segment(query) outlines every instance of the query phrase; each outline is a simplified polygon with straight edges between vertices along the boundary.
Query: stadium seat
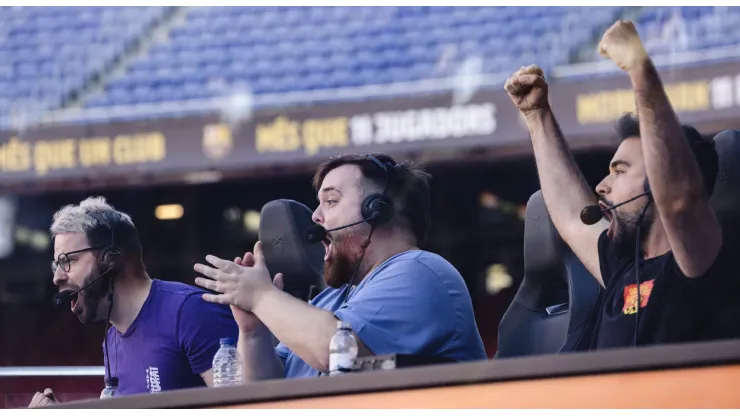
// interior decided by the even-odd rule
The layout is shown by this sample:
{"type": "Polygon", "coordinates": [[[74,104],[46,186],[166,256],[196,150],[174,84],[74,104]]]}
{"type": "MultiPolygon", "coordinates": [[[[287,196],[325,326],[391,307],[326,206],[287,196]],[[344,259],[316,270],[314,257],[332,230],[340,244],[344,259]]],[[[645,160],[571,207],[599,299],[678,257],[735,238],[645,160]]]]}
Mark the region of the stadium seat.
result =
{"type": "MultiPolygon", "coordinates": [[[[568,64],[578,57],[597,59],[582,52],[592,49],[600,33],[626,10],[623,6],[602,7],[449,7],[185,7],[185,22],[170,29],[167,40],[153,45],[148,53],[131,63],[122,78],[111,81],[132,91],[140,87],[151,88],[161,84],[176,86],[195,81],[204,91],[214,78],[250,83],[255,92],[305,90],[320,88],[383,84],[397,80],[414,81],[429,78],[432,68],[444,57],[450,74],[468,56],[480,56],[487,72],[507,72],[532,59],[544,66],[568,64]],[[355,76],[334,78],[319,82],[315,80],[337,71],[349,71],[355,76]],[[247,67],[238,74],[233,70],[233,62],[243,62],[247,67]],[[451,46],[457,52],[451,56],[443,55],[451,46]],[[269,86],[259,79],[277,80],[269,86]]],[[[0,42],[0,61],[8,64],[0,72],[0,79],[40,81],[54,78],[66,80],[63,88],[38,95],[53,95],[58,103],[102,71],[143,35],[154,20],[163,16],[168,7],[108,7],[75,9],[55,8],[51,10],[21,7],[4,9],[5,33],[0,42]]],[[[640,31],[652,55],[722,47],[740,42],[740,26],[734,23],[740,15],[739,7],[647,7],[633,9],[640,31]],[[677,37],[688,41],[672,42],[677,37]]],[[[102,100],[93,95],[82,106],[118,105],[138,95],[131,93],[102,100]]],[[[29,89],[6,89],[0,95],[10,103],[30,95],[29,89]]],[[[174,100],[173,94],[158,94],[146,98],[161,101],[174,100]]]]}
{"type": "Polygon", "coordinates": [[[714,140],[719,159],[719,167],[717,180],[710,201],[718,217],[725,227],[735,227],[727,234],[734,235],[740,235],[740,228],[737,227],[740,223],[740,130],[726,130],[715,136],[714,140]]]}
{"type": "MultiPolygon", "coordinates": [[[[720,133],[714,137],[719,159],[719,169],[714,191],[710,199],[711,204],[717,215],[723,228],[724,244],[729,245],[729,253],[737,253],[740,248],[740,130],[728,130],[720,133]]],[[[740,273],[732,269],[728,272],[735,272],[735,277],[730,276],[731,287],[718,290],[715,302],[720,305],[715,315],[708,319],[709,325],[704,335],[707,339],[740,338],[740,281],[740,273]]]]}
{"type": "Polygon", "coordinates": [[[500,322],[499,329],[497,358],[502,358],[574,351],[580,347],[591,315],[597,306],[601,289],[594,277],[589,273],[558,235],[547,210],[540,190],[530,197],[526,209],[524,244],[524,260],[525,272],[523,280],[511,304],[500,322]]]}
{"type": "Polygon", "coordinates": [[[307,242],[305,232],[308,227],[313,225],[312,212],[308,207],[294,200],[281,199],[269,202],[263,206],[260,216],[259,236],[262,246],[266,264],[272,278],[278,273],[283,273],[284,291],[297,298],[308,301],[310,293],[317,294],[326,287],[323,279],[324,249],[323,244],[307,242]]]}
{"type": "MultiPolygon", "coordinates": [[[[149,53],[132,64],[120,84],[132,90],[165,82],[176,86],[190,81],[200,83],[203,90],[215,76],[233,82],[248,82],[255,93],[284,92],[328,88],[383,84],[391,82],[423,80],[433,75],[432,70],[449,46],[456,46],[458,53],[451,58],[450,67],[457,66],[469,55],[481,56],[487,71],[507,71],[519,65],[518,58],[536,56],[546,63],[564,63],[600,30],[622,11],[621,7],[586,8],[476,7],[301,7],[232,7],[228,8],[199,7],[188,8],[185,23],[172,29],[168,41],[151,49],[149,53]],[[198,73],[182,77],[157,73],[160,68],[171,68],[171,74],[182,74],[181,66],[199,66],[198,73]],[[558,49],[536,41],[532,34],[538,38],[561,39],[558,49]],[[577,23],[577,30],[563,31],[565,17],[577,23]],[[246,63],[246,68],[234,71],[234,62],[246,63]],[[207,68],[208,64],[220,65],[223,71],[207,68]],[[331,78],[327,75],[337,72],[343,76],[331,78]],[[144,77],[142,70],[152,71],[144,77]]],[[[165,101],[174,99],[172,95],[158,93],[157,100],[165,101]]],[[[107,102],[111,105],[121,104],[111,97],[107,102]]],[[[102,101],[95,98],[94,105],[98,106],[102,101]]]]}
{"type": "MultiPolygon", "coordinates": [[[[41,110],[48,110],[61,104],[64,98],[83,86],[118,56],[137,38],[143,34],[147,26],[162,16],[168,8],[164,7],[106,7],[91,8],[48,8],[18,7],[4,9],[1,18],[3,22],[3,35],[0,39],[0,51],[7,51],[3,61],[8,65],[10,77],[18,84],[31,83],[32,88],[3,89],[0,93],[0,98],[7,100],[12,107],[16,101],[34,99],[41,110]]],[[[97,106],[110,101],[96,98],[93,104],[97,106]]],[[[121,104],[114,100],[112,104],[121,104]]]]}

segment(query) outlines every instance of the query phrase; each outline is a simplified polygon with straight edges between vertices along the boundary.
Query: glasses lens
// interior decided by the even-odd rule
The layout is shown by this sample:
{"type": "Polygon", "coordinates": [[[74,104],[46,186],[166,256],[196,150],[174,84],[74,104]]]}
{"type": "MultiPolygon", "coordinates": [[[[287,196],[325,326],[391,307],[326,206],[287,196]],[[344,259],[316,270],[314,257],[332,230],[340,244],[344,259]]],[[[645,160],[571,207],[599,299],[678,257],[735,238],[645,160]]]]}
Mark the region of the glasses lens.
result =
{"type": "Polygon", "coordinates": [[[69,272],[70,270],[70,263],[67,255],[65,254],[60,254],[58,259],[57,261],[59,265],[65,272],[69,272]]]}

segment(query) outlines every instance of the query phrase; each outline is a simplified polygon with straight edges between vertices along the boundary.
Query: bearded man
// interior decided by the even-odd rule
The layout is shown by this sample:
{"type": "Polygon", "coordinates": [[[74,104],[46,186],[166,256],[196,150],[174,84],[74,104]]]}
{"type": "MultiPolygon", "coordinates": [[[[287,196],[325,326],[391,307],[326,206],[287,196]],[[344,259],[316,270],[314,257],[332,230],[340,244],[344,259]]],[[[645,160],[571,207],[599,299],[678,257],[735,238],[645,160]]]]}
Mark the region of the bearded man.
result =
{"type": "MultiPolygon", "coordinates": [[[[180,282],[162,280],[150,277],[143,262],[142,247],[137,229],[129,215],[116,210],[101,197],[89,197],[79,204],[65,206],[54,215],[50,231],[54,241],[53,282],[60,289],[54,300],[57,306],[69,305],[70,310],[82,324],[106,320],[109,324],[103,344],[106,387],[116,388],[116,396],[149,393],[213,385],[212,360],[219,348],[219,338],[234,338],[239,331],[227,307],[204,302],[201,296],[205,291],[180,282]]],[[[58,402],[52,390],[35,393],[29,408],[44,407],[58,402]]]]}
{"type": "Polygon", "coordinates": [[[440,256],[417,248],[426,238],[430,221],[430,198],[429,175],[407,162],[398,164],[386,154],[346,155],[333,158],[320,165],[313,179],[320,203],[313,215],[313,221],[326,231],[324,278],[328,287],[308,304],[279,290],[281,275],[276,275],[274,285],[265,264],[260,241],[255,245],[254,252],[232,262],[209,256],[205,259],[214,267],[198,264],[194,269],[211,279],[199,277],[195,283],[218,293],[203,295],[204,300],[230,305],[240,330],[238,349],[244,362],[245,380],[309,377],[327,373],[329,368],[329,343],[336,331],[338,320],[349,323],[358,342],[360,356],[397,353],[459,361],[485,360],[486,356],[474,316],[471,299],[463,278],[453,266],[440,256]],[[281,342],[273,349],[272,334],[281,342]]]}
{"type": "Polygon", "coordinates": [[[596,188],[598,198],[588,187],[572,157],[547,98],[548,87],[542,69],[536,66],[523,67],[506,82],[505,89],[525,119],[530,133],[545,203],[557,231],[604,290],[599,310],[592,316],[595,328],[584,345],[592,349],[603,349],[701,341],[707,339],[712,323],[727,304],[723,297],[737,286],[730,245],[725,244],[725,236],[709,200],[717,178],[718,158],[713,141],[704,139],[695,128],[680,124],[666,94],[656,68],[647,54],[633,23],[619,20],[606,31],[599,45],[599,51],[626,72],[632,84],[637,115],[628,114],[619,119],[617,129],[622,140],[609,165],[609,173],[596,188]],[[588,208],[598,202],[597,218],[588,218],[588,208]]]}

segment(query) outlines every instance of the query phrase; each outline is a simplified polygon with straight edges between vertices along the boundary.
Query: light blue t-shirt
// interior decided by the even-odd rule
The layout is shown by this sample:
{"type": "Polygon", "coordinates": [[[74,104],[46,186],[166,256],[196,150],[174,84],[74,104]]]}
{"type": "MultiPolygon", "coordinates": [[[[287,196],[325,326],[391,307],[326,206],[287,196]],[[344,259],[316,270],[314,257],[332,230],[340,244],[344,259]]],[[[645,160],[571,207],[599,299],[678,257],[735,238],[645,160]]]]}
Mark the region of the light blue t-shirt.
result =
{"type": "MultiPolygon", "coordinates": [[[[371,272],[350,294],[347,302],[342,306],[349,284],[338,289],[328,288],[321,292],[310,304],[333,312],[338,319],[350,323],[357,336],[375,355],[390,354],[412,354],[424,356],[452,358],[457,361],[487,360],[482,340],[477,328],[470,296],[464,281],[458,271],[447,261],[440,256],[426,251],[414,250],[398,254],[388,259],[371,272]]],[[[318,376],[319,372],[311,367],[281,343],[275,348],[285,367],[285,378],[293,378],[318,376]]]]}

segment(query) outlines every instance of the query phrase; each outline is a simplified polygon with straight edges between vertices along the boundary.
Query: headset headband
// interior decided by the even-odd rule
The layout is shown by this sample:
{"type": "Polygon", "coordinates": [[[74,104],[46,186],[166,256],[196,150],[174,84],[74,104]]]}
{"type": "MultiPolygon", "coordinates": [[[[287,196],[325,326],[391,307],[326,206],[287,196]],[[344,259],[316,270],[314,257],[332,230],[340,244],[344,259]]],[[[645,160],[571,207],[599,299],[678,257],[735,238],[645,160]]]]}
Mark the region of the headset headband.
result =
{"type": "Polygon", "coordinates": [[[388,189],[390,180],[390,173],[387,165],[390,165],[390,163],[385,164],[383,163],[373,155],[365,155],[364,157],[369,160],[376,164],[379,168],[383,170],[384,174],[384,184],[382,194],[383,197],[387,196],[388,189]]]}

